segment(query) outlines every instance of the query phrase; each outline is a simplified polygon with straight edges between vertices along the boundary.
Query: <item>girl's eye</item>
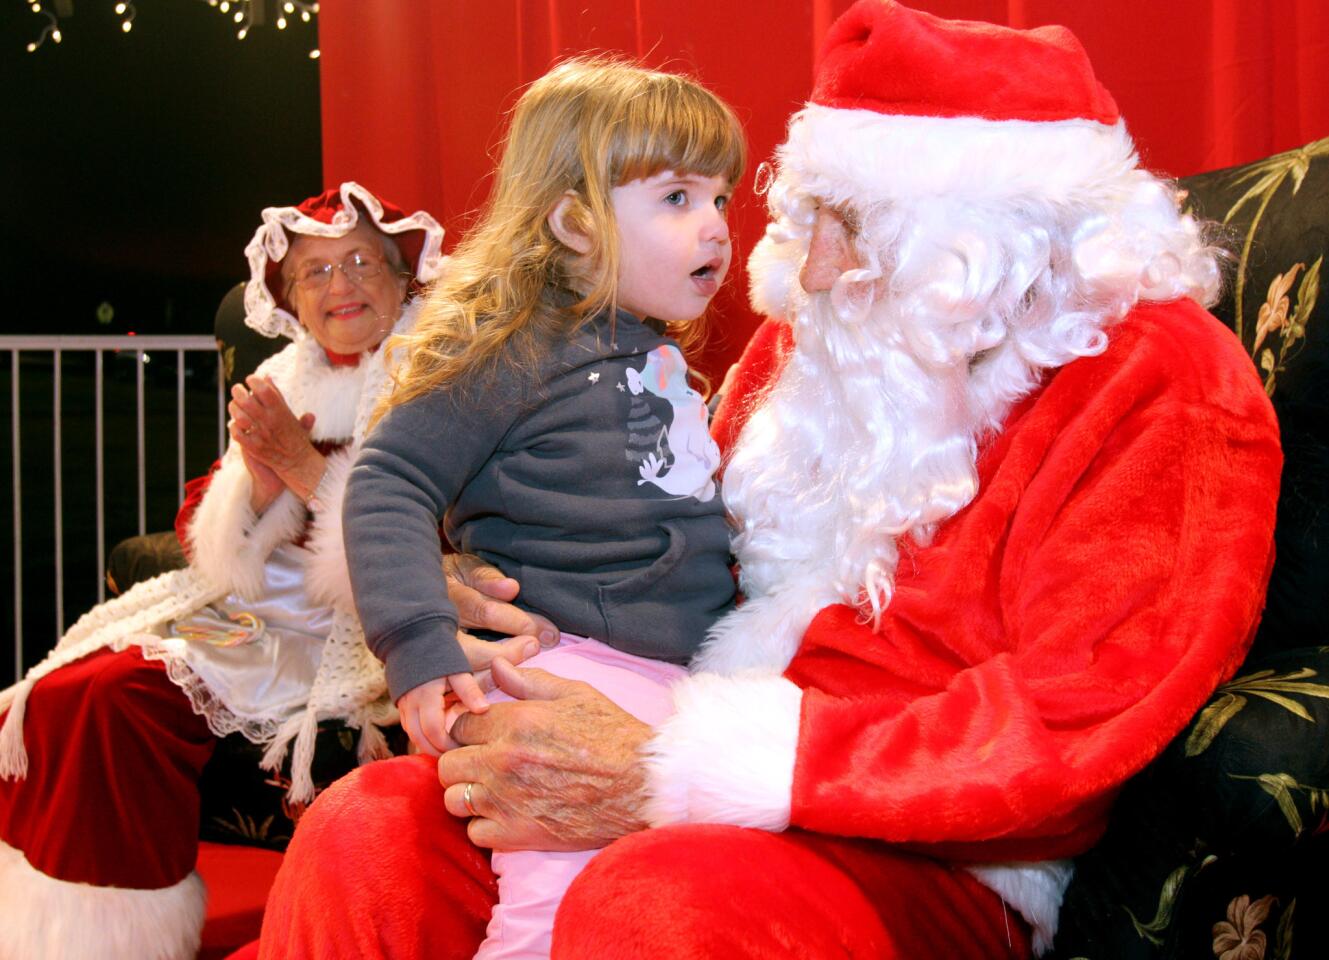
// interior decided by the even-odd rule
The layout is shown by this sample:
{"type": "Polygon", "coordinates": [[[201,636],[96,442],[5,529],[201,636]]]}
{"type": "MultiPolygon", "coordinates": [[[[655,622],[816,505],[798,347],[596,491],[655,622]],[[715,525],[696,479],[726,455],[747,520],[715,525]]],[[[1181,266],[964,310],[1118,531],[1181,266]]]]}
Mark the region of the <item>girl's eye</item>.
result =
{"type": "Polygon", "coordinates": [[[731,197],[724,195],[716,197],[715,204],[716,208],[721,212],[726,212],[731,197]]]}
{"type": "Polygon", "coordinates": [[[667,195],[663,200],[668,204],[676,206],[682,206],[686,201],[686,193],[682,190],[676,190],[667,195]]]}

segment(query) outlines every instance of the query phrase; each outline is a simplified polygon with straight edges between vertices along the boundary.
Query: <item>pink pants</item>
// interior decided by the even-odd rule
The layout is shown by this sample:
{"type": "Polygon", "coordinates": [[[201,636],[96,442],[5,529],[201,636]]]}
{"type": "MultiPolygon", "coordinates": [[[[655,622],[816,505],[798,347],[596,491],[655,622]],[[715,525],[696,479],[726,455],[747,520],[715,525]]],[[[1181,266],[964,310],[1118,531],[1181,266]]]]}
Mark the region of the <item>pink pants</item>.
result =
{"type": "MultiPolygon", "coordinates": [[[[571,852],[515,851],[493,853],[491,863],[498,882],[499,901],[494,907],[484,940],[475,956],[476,960],[520,960],[549,957],[554,916],[567,888],[598,851],[571,852]]],[[[653,726],[661,722],[673,711],[669,685],[687,673],[681,666],[629,655],[594,640],[564,634],[559,645],[524,662],[522,666],[537,667],[564,678],[587,682],[628,713],[653,726]]],[[[492,703],[512,699],[495,691],[488,696],[492,703]]]]}

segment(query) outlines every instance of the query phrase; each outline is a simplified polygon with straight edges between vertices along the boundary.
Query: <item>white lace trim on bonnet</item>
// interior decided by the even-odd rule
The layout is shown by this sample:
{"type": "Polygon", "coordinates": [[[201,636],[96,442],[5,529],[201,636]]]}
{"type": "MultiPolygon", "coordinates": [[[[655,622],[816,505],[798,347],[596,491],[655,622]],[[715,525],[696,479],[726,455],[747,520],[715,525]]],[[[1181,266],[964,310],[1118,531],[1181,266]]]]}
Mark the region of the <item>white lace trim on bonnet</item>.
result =
{"type": "Polygon", "coordinates": [[[264,336],[273,337],[284,336],[294,340],[302,335],[303,328],[294,315],[277,305],[266,283],[267,265],[284,259],[290,245],[288,231],[302,235],[335,238],[344,236],[357,227],[360,204],[369,214],[375,227],[385,235],[393,236],[420,229],[425,235],[418,261],[414,266],[414,278],[421,283],[428,283],[440,274],[444,258],[442,254],[443,229],[434,217],[425,211],[419,211],[389,223],[383,222],[384,208],[379,199],[367,189],[352,180],[340,186],[342,209],[336,212],[331,223],[318,222],[293,206],[265,208],[262,212],[262,223],[245,249],[251,273],[245,291],[246,324],[264,336]]]}

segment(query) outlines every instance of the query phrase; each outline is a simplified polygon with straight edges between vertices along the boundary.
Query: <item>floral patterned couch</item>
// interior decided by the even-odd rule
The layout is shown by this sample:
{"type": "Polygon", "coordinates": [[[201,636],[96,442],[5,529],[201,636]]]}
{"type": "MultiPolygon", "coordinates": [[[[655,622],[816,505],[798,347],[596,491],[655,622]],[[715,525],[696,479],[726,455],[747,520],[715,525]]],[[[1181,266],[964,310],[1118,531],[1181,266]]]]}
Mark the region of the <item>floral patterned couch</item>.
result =
{"type": "Polygon", "coordinates": [[[1321,960],[1329,955],[1329,309],[1320,296],[1321,271],[1329,243],[1329,142],[1327,138],[1265,160],[1181,180],[1191,210],[1226,226],[1225,244],[1233,250],[1232,279],[1224,299],[1213,311],[1233,328],[1249,351],[1278,413],[1285,455],[1276,533],[1277,556],[1263,620],[1250,654],[1235,679],[1221,687],[1167,751],[1123,790],[1105,840],[1080,860],[1065,900],[1054,955],[1062,960],[1156,960],[1160,958],[1215,958],[1223,960],[1321,960]]]}

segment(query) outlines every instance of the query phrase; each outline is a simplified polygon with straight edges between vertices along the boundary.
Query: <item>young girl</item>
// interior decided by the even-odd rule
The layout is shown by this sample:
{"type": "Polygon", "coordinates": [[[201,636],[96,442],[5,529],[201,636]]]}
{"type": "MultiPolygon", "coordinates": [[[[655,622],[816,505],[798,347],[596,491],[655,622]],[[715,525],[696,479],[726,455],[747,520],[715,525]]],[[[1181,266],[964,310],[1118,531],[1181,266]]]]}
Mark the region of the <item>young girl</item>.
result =
{"type": "MultiPolygon", "coordinates": [[[[457,642],[457,617],[439,569],[439,518],[453,547],[494,564],[522,585],[522,602],[565,630],[560,646],[532,662],[554,673],[589,682],[646,722],[659,722],[669,711],[668,683],[678,676],[710,626],[733,602],[727,525],[713,476],[719,460],[701,396],[689,387],[680,348],[662,334],[666,325],[688,325],[703,313],[725,277],[731,255],[724,208],[746,160],[742,131],[728,106],[688,79],[601,59],[565,62],[529,88],[517,104],[490,206],[478,228],[454,253],[413,334],[394,343],[410,357],[352,473],[343,520],[354,591],[369,645],[382,660],[407,733],[425,753],[445,749],[444,694],[450,691],[476,713],[488,706],[457,642]]],[[[481,957],[547,955],[554,910],[566,886],[592,854],[523,853],[495,854],[500,896],[481,957]]]]}

